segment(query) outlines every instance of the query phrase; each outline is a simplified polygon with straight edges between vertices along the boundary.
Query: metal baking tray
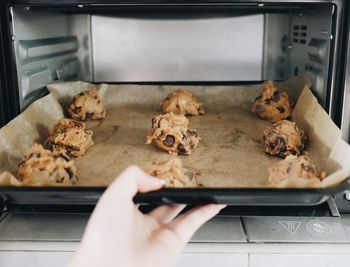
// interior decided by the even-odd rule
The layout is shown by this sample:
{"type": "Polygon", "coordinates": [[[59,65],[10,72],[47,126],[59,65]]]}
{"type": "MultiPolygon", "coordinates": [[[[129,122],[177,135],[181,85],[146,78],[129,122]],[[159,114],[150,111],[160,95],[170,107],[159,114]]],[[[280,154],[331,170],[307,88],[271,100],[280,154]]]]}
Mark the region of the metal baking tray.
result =
{"type": "MultiPolygon", "coordinates": [[[[259,86],[253,87],[244,86],[231,88],[224,86],[212,88],[193,86],[185,86],[195,92],[208,108],[208,114],[202,117],[190,117],[190,122],[203,138],[196,153],[188,157],[182,157],[185,167],[192,167],[196,170],[202,172],[201,183],[207,187],[191,188],[165,188],[158,191],[137,195],[134,199],[136,203],[147,204],[159,204],[184,203],[192,205],[211,203],[218,203],[241,206],[306,206],[317,205],[326,201],[332,196],[350,189],[350,178],[336,186],[319,189],[315,188],[295,189],[276,189],[264,187],[268,167],[279,159],[265,155],[262,150],[260,141],[262,130],[268,122],[257,119],[250,111],[251,100],[260,92],[259,86]],[[237,171],[240,166],[242,156],[248,164],[248,169],[237,171]],[[214,164],[221,172],[213,172],[214,164]],[[228,166],[234,162],[238,163],[236,167],[228,166]],[[238,105],[236,99],[241,99],[242,104],[238,105]],[[220,126],[221,134],[216,132],[220,126]],[[254,170],[252,164],[258,165],[254,170]],[[216,129],[215,136],[211,133],[216,129]]],[[[77,159],[77,163],[83,178],[78,185],[70,187],[12,187],[6,186],[0,187],[0,197],[4,203],[10,203],[16,205],[95,205],[108,184],[128,165],[132,163],[139,163],[141,167],[145,167],[158,157],[169,157],[166,153],[158,151],[154,146],[144,146],[144,139],[152,117],[160,112],[159,103],[167,93],[173,91],[175,87],[160,85],[160,88],[141,88],[134,85],[120,87],[116,85],[113,91],[123,95],[134,92],[132,101],[140,101],[132,105],[132,109],[124,107],[109,110],[111,117],[101,122],[104,126],[96,126],[96,136],[94,150],[87,154],[89,162],[102,162],[96,160],[104,154],[112,152],[117,154],[118,158],[117,165],[115,160],[109,165],[97,166],[96,170],[83,168],[86,164],[85,159],[77,159]],[[118,138],[132,132],[136,120],[139,127],[134,133],[123,140],[122,146],[116,146],[118,138]],[[123,153],[126,141],[134,149],[132,156],[133,162],[123,153]],[[121,111],[128,110],[128,116],[133,119],[132,123],[116,115],[121,111]],[[108,179],[101,176],[101,170],[112,171],[107,174],[108,179]],[[155,94],[149,96],[151,89],[155,94]],[[119,124],[119,129],[113,126],[119,124]],[[145,99],[150,102],[145,103],[145,99]],[[109,150],[105,151],[106,146],[109,150]]],[[[72,84],[69,84],[69,90],[62,92],[62,103],[68,102],[76,92],[72,90],[72,84]]],[[[58,102],[50,95],[37,101],[39,110],[45,101],[58,102]]],[[[62,115],[59,111],[51,121],[55,121],[62,115]]],[[[110,94],[109,105],[115,105],[110,94]]],[[[115,99],[125,100],[116,94],[115,99]]],[[[21,131],[12,136],[21,135],[21,131]]],[[[37,136],[42,138],[38,132],[37,136]]]]}
{"type": "MultiPolygon", "coordinates": [[[[255,188],[193,188],[179,189],[165,188],[157,191],[146,193],[140,193],[135,196],[134,202],[141,204],[164,204],[183,203],[193,205],[212,203],[226,204],[236,206],[311,206],[323,203],[333,196],[344,192],[350,188],[350,177],[335,187],[320,189],[277,189],[255,188]]],[[[4,203],[17,205],[95,205],[106,188],[107,187],[0,187],[0,196],[4,203]]]]}

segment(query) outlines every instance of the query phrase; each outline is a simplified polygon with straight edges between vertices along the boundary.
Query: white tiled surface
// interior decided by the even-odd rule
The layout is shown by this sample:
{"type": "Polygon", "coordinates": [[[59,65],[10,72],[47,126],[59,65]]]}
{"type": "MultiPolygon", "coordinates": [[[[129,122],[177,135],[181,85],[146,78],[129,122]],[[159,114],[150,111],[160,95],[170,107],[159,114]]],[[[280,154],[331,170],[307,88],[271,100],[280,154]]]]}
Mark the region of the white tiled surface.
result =
{"type": "MultiPolygon", "coordinates": [[[[289,267],[308,267],[312,266],[323,267],[335,266],[339,267],[344,266],[349,266],[350,258],[350,250],[348,254],[253,254],[217,253],[185,253],[181,254],[173,267],[217,267],[289,267]]],[[[0,266],[3,267],[63,267],[67,264],[73,253],[71,252],[56,252],[12,251],[6,252],[2,251],[0,254],[0,266]]]]}
{"type": "Polygon", "coordinates": [[[3,267],[48,267],[46,266],[55,267],[64,267],[68,262],[70,258],[73,254],[72,252],[26,252],[14,251],[6,252],[0,251],[0,266],[3,267]]]}
{"type": "Polygon", "coordinates": [[[212,267],[216,266],[221,267],[244,267],[248,266],[248,254],[238,254],[216,253],[183,253],[178,259],[174,267],[191,267],[195,266],[206,267],[212,267]]]}
{"type": "Polygon", "coordinates": [[[249,267],[308,267],[315,266],[319,267],[342,266],[349,266],[350,260],[350,250],[348,254],[287,254],[255,254],[249,255],[249,267]]]}

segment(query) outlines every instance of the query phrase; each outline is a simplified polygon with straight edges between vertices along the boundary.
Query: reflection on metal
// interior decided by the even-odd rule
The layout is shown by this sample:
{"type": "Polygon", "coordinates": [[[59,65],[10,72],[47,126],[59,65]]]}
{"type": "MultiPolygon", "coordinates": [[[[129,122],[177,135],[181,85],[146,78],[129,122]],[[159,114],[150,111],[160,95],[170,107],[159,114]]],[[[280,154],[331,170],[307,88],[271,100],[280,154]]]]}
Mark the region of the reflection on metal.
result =
{"type": "Polygon", "coordinates": [[[210,17],[201,17],[197,18],[197,14],[183,15],[187,19],[180,19],[167,16],[146,14],[141,17],[92,16],[92,30],[94,69],[95,81],[209,81],[262,80],[263,28],[263,14],[242,16],[218,15],[210,17]]]}

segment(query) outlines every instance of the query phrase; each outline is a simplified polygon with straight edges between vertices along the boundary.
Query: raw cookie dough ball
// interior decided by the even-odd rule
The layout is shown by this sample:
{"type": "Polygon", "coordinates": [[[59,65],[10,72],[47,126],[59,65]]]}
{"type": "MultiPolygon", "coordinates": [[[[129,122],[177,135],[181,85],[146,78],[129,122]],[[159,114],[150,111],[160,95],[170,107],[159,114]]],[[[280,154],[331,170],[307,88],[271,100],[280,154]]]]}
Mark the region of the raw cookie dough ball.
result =
{"type": "Polygon", "coordinates": [[[85,124],[76,121],[71,119],[62,118],[53,127],[50,132],[50,136],[48,138],[45,142],[49,148],[53,151],[65,151],[68,155],[72,156],[77,157],[84,155],[89,148],[94,144],[92,137],[94,133],[90,130],[85,130],[85,124]]]}
{"type": "Polygon", "coordinates": [[[263,137],[265,145],[265,152],[271,155],[278,156],[283,158],[291,154],[295,155],[299,155],[304,150],[305,144],[307,137],[303,130],[297,127],[295,122],[292,122],[287,120],[283,120],[273,124],[272,126],[269,126],[264,130],[263,137]]]}
{"type": "Polygon", "coordinates": [[[269,169],[269,173],[268,184],[275,187],[309,187],[316,186],[326,177],[326,173],[324,171],[320,171],[311,161],[310,158],[304,155],[299,156],[289,155],[285,159],[280,161],[269,169]]]}
{"type": "Polygon", "coordinates": [[[176,114],[193,115],[195,115],[204,114],[205,112],[202,106],[202,102],[201,104],[189,91],[181,89],[178,89],[167,96],[167,97],[161,104],[163,112],[166,113],[172,112],[176,114]]]}
{"type": "Polygon", "coordinates": [[[0,185],[3,186],[8,186],[15,185],[19,183],[18,179],[11,173],[7,171],[5,171],[0,174],[0,185]]]}
{"type": "Polygon", "coordinates": [[[262,95],[256,98],[256,99],[252,106],[252,111],[257,114],[260,118],[270,120],[276,122],[280,120],[287,119],[291,114],[292,110],[292,106],[289,100],[288,96],[285,92],[281,93],[277,91],[277,87],[275,86],[273,82],[270,81],[263,84],[263,90],[262,95]]]}
{"type": "Polygon", "coordinates": [[[34,144],[25,154],[24,160],[20,163],[18,173],[19,178],[16,185],[30,185],[34,186],[47,185],[70,185],[76,183],[77,179],[77,170],[75,166],[73,161],[66,155],[64,153],[54,152],[44,149],[42,145],[34,144]]]}
{"type": "Polygon", "coordinates": [[[188,125],[189,121],[184,115],[177,115],[173,113],[165,113],[167,114],[155,116],[152,120],[152,127],[148,134],[146,144],[150,144],[153,140],[155,142],[156,146],[163,150],[168,151],[169,154],[177,155],[179,154],[186,155],[190,155],[197,146],[200,139],[197,134],[195,130],[188,129],[188,125]]]}
{"type": "Polygon", "coordinates": [[[187,169],[182,167],[182,161],[177,158],[173,158],[168,160],[160,161],[153,162],[151,166],[146,169],[145,171],[152,176],[154,176],[166,180],[166,187],[194,187],[198,186],[197,176],[197,172],[187,170],[187,169]]]}
{"type": "Polygon", "coordinates": [[[74,97],[72,102],[69,107],[68,111],[73,119],[82,120],[91,119],[93,120],[105,118],[106,114],[106,110],[99,96],[98,95],[96,90],[92,89],[81,93],[75,96],[74,97]]]}

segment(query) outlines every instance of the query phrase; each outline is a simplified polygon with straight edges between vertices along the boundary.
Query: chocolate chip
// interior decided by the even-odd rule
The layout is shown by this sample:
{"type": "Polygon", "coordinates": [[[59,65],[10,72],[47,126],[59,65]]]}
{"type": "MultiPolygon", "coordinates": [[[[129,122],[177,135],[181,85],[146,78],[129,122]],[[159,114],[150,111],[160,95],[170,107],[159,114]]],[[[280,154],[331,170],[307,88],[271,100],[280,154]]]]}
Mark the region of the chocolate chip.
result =
{"type": "Polygon", "coordinates": [[[172,146],[173,145],[175,141],[175,137],[171,135],[167,135],[165,141],[164,139],[163,143],[168,146],[172,146]]]}
{"type": "Polygon", "coordinates": [[[285,139],[282,137],[278,136],[276,139],[276,143],[279,145],[285,145],[285,139]]]}
{"type": "Polygon", "coordinates": [[[82,92],[78,95],[83,96],[86,94],[83,92],[82,92]]]}
{"type": "Polygon", "coordinates": [[[192,171],[188,171],[184,174],[190,179],[188,180],[192,181],[195,175],[196,174],[192,171]]]}
{"type": "Polygon", "coordinates": [[[188,135],[194,135],[196,138],[198,136],[196,131],[188,129],[187,132],[188,135]]]}
{"type": "Polygon", "coordinates": [[[79,128],[83,127],[83,124],[80,123],[76,121],[72,121],[72,122],[74,125],[74,126],[79,128]]]}
{"type": "Polygon", "coordinates": [[[283,107],[277,107],[277,109],[278,109],[280,113],[284,113],[285,112],[285,108],[283,107]]]}
{"type": "Polygon", "coordinates": [[[69,161],[72,159],[66,154],[63,153],[59,155],[64,159],[64,160],[68,162],[69,161]]]}
{"type": "Polygon", "coordinates": [[[94,116],[94,112],[89,113],[91,112],[87,112],[86,114],[86,118],[92,118],[94,116]]]}
{"type": "Polygon", "coordinates": [[[278,91],[275,91],[272,97],[272,101],[277,102],[280,100],[280,95],[278,91]]]}
{"type": "Polygon", "coordinates": [[[256,101],[262,98],[261,94],[260,96],[256,97],[255,100],[256,101]]]}
{"type": "Polygon", "coordinates": [[[256,107],[256,111],[259,112],[264,112],[265,110],[265,109],[264,105],[260,104],[257,104],[256,107]]]}
{"type": "Polygon", "coordinates": [[[102,101],[98,100],[97,104],[100,104],[101,102],[102,101]]]}
{"type": "Polygon", "coordinates": [[[65,168],[65,169],[68,174],[70,179],[74,176],[73,171],[72,172],[71,168],[65,168]]]}
{"type": "Polygon", "coordinates": [[[80,151],[80,148],[76,146],[68,145],[67,150],[68,152],[75,151],[80,151]]]}
{"type": "Polygon", "coordinates": [[[95,96],[94,95],[94,99],[97,99],[99,97],[95,96]]]}
{"type": "Polygon", "coordinates": [[[73,109],[73,113],[77,114],[80,113],[82,108],[80,107],[76,107],[73,109]]]}
{"type": "Polygon", "coordinates": [[[179,144],[177,147],[179,152],[181,153],[179,154],[187,154],[187,152],[183,144],[179,144]]]}
{"type": "Polygon", "coordinates": [[[304,148],[304,145],[303,144],[297,147],[297,148],[299,152],[302,152],[304,148]]]}

